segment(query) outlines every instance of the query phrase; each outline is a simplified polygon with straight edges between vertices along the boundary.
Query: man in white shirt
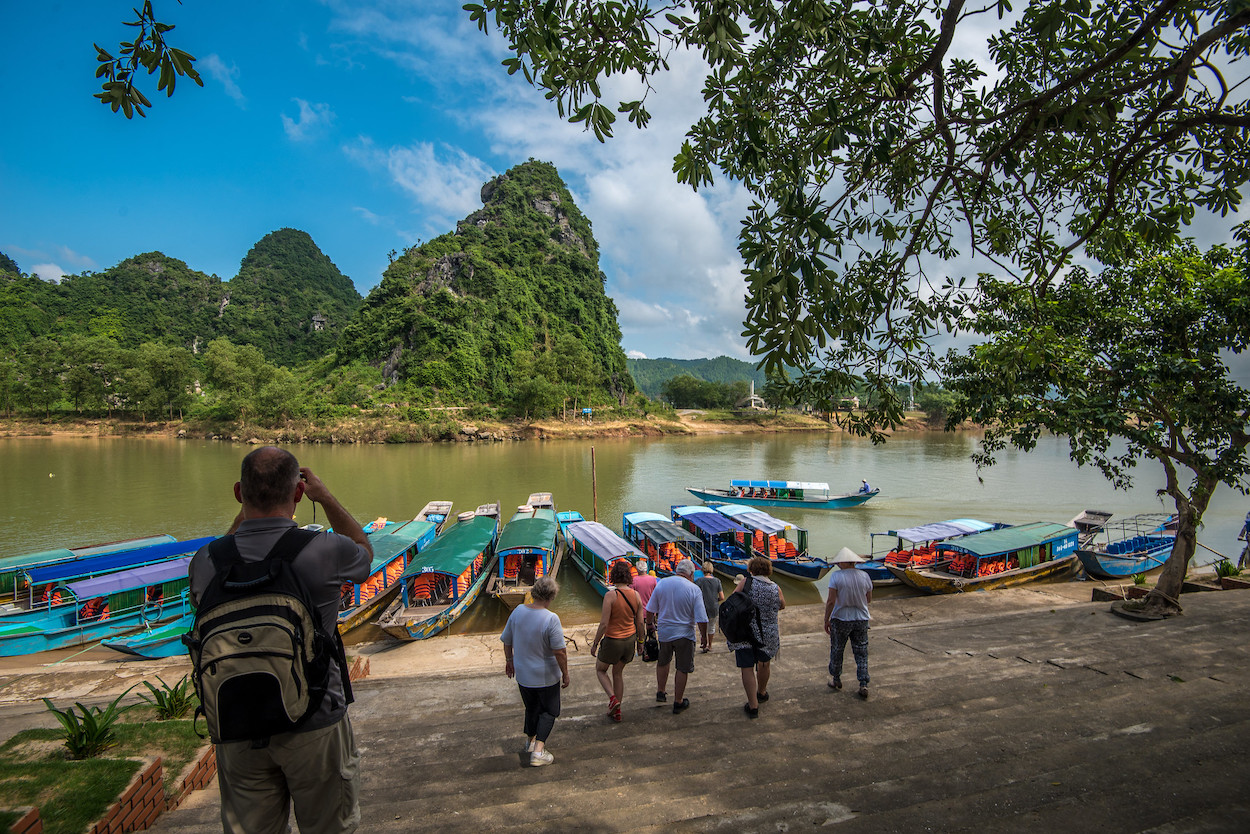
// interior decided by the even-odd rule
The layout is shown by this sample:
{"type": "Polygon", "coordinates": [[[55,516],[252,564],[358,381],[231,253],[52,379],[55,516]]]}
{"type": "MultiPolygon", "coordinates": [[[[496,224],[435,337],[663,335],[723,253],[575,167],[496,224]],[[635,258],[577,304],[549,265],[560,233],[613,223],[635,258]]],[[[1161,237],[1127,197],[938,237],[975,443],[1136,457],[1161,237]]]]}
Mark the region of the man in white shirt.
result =
{"type": "Polygon", "coordinates": [[[701,643],[706,644],[708,640],[707,616],[701,591],[693,582],[694,566],[690,560],[683,560],[676,566],[674,575],[659,580],[646,606],[648,624],[654,625],[658,630],[659,654],[657,665],[657,702],[667,701],[666,688],[671,664],[675,656],[677,668],[674,680],[675,685],[673,711],[678,714],[689,707],[689,700],[683,697],[688,677],[694,669],[694,651],[697,625],[701,643]]]}

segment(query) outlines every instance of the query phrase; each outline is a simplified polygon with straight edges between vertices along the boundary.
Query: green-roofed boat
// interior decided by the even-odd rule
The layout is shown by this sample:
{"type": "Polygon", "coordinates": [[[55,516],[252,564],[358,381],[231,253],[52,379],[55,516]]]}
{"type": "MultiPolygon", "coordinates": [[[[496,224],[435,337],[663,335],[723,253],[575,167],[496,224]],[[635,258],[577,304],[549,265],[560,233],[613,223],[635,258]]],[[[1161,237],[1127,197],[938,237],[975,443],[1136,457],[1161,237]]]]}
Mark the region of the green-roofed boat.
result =
{"type": "Polygon", "coordinates": [[[557,514],[551,493],[532,493],[524,505],[519,506],[500,534],[496,548],[498,559],[498,572],[492,579],[488,592],[512,609],[526,601],[535,581],[542,576],[555,576],[558,570],[562,552],[558,544],[559,527],[556,518],[557,514]]]}
{"type": "Polygon", "coordinates": [[[932,593],[954,593],[1012,586],[1047,577],[1057,576],[1071,569],[1077,560],[1078,531],[1075,527],[1048,522],[1036,522],[939,541],[935,546],[935,561],[932,567],[915,568],[904,565],[886,564],[890,572],[909,586],[932,593]]]}
{"type": "Polygon", "coordinates": [[[425,639],[445,629],[475,601],[494,572],[496,557],[495,547],[499,531],[499,503],[479,506],[476,511],[460,514],[455,524],[416,557],[402,574],[399,597],[386,608],[376,623],[389,634],[404,641],[425,639]]]}
{"type": "Polygon", "coordinates": [[[339,632],[344,633],[364,623],[395,595],[400,586],[400,579],[415,555],[436,540],[438,523],[415,519],[405,522],[389,522],[367,534],[373,550],[373,560],[368,578],[360,583],[346,583],[342,587],[337,625],[339,632]]]}

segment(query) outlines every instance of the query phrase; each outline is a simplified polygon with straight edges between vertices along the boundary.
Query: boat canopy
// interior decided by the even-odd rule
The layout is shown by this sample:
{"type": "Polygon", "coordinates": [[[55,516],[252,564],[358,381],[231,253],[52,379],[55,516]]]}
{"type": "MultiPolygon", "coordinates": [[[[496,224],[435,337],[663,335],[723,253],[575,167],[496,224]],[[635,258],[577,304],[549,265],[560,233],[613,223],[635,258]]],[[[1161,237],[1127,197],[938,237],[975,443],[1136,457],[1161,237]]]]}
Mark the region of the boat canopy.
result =
{"type": "Polygon", "coordinates": [[[188,575],[188,567],[192,557],[188,556],[180,559],[144,566],[70,583],[65,586],[78,600],[90,599],[128,590],[160,584],[179,579],[186,579],[188,575]]]}
{"type": "Polygon", "coordinates": [[[38,585],[60,581],[67,578],[109,573],[142,564],[161,562],[178,555],[192,554],[215,539],[214,535],[200,538],[163,544],[51,565],[26,571],[31,585],[38,585]]]}
{"type": "Polygon", "coordinates": [[[935,522],[908,528],[889,531],[889,535],[911,542],[930,542],[993,530],[997,525],[972,519],[957,519],[940,522],[935,522]]]}
{"type": "Polygon", "coordinates": [[[1052,522],[1037,522],[1028,524],[968,535],[951,541],[940,542],[942,549],[968,553],[980,558],[1014,552],[1041,545],[1051,541],[1068,537],[1075,539],[1077,532],[1075,528],[1052,522]]]}
{"type": "Polygon", "coordinates": [[[460,576],[494,540],[497,527],[497,519],[491,516],[479,515],[465,521],[460,521],[450,530],[442,534],[417,558],[413,559],[402,575],[404,579],[426,572],[437,572],[460,576]]]}
{"type": "Polygon", "coordinates": [[[0,571],[19,570],[28,565],[44,565],[56,562],[69,561],[75,559],[76,555],[73,551],[64,548],[5,557],[0,557],[0,571]]]}
{"type": "Polygon", "coordinates": [[[434,540],[437,529],[437,523],[425,521],[412,521],[391,532],[380,532],[369,534],[368,538],[373,550],[374,556],[370,572],[375,572],[416,544],[419,548],[434,540]]]}
{"type": "Polygon", "coordinates": [[[800,490],[813,490],[829,492],[829,483],[799,482],[764,480],[749,480],[735,479],[730,482],[733,487],[800,490]]]}
{"type": "Polygon", "coordinates": [[[634,546],[602,524],[594,521],[583,521],[570,524],[567,529],[567,533],[580,544],[607,563],[619,558],[636,559],[646,559],[645,555],[634,546]]]}
{"type": "Polygon", "coordinates": [[[624,521],[630,524],[638,524],[649,521],[665,521],[671,523],[671,519],[660,514],[651,512],[640,511],[638,512],[632,512],[624,514],[624,521]]]}
{"type": "Polygon", "coordinates": [[[701,543],[699,538],[670,520],[665,519],[641,521],[632,525],[650,540],[658,544],[687,542],[701,543]]]}
{"type": "Polygon", "coordinates": [[[546,550],[553,549],[558,528],[553,510],[538,510],[534,516],[524,515],[519,518],[515,517],[507,523],[499,537],[496,550],[500,553],[517,548],[528,548],[546,550]]]}
{"type": "Polygon", "coordinates": [[[741,524],[769,535],[777,535],[794,526],[780,520],[753,507],[734,504],[724,504],[716,507],[716,512],[729,517],[741,524]]]}
{"type": "Polygon", "coordinates": [[[673,508],[673,512],[700,530],[710,535],[715,535],[734,532],[750,533],[747,529],[737,522],[707,507],[688,506],[673,508]]]}

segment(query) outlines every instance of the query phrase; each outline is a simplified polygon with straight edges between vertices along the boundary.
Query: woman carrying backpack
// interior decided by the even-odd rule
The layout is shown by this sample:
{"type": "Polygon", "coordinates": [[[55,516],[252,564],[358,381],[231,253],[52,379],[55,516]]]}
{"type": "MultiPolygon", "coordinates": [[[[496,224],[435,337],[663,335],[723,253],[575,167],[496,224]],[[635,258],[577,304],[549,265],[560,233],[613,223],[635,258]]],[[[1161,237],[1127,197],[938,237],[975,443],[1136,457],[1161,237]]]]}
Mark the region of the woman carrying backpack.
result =
{"type": "MultiPolygon", "coordinates": [[[[750,618],[750,628],[755,642],[728,642],[728,648],[735,653],[736,664],[739,669],[748,700],[743,709],[748,718],[758,718],[759,703],[769,699],[767,688],[771,672],[769,663],[778,656],[780,648],[778,613],[786,604],[781,589],[769,577],[772,572],[772,564],[768,558],[756,555],[748,560],[748,570],[751,576],[749,595],[758,615],[750,618]]],[[[739,575],[736,581],[735,593],[741,591],[747,582],[747,577],[739,575]]]]}
{"type": "Polygon", "coordinates": [[[629,587],[632,583],[632,572],[629,564],[623,560],[613,562],[608,575],[612,586],[604,596],[600,623],[591,646],[592,654],[596,655],[596,673],[600,683],[609,698],[608,715],[615,722],[621,722],[621,701],[623,697],[623,668],[634,658],[636,644],[645,633],[643,623],[644,604],[636,591],[629,587]]]}

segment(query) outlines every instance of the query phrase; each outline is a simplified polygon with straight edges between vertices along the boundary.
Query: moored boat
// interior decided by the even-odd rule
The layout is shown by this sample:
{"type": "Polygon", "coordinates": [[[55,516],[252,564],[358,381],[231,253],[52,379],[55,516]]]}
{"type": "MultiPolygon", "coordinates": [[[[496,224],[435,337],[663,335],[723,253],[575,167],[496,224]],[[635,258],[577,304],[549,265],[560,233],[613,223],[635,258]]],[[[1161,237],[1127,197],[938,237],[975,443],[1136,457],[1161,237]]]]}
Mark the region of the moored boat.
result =
{"type": "Polygon", "coordinates": [[[461,513],[454,525],[440,536],[411,562],[401,577],[399,596],[386,609],[376,623],[387,633],[401,640],[410,641],[428,638],[448,627],[477,599],[491,575],[496,561],[495,547],[499,531],[499,506],[498,502],[477,507],[476,511],[461,513]]]}
{"type": "Polygon", "coordinates": [[[746,479],[736,479],[730,481],[730,487],[726,489],[711,487],[687,487],[688,491],[707,504],[731,503],[770,507],[801,509],[844,509],[860,505],[879,494],[879,489],[838,494],[831,494],[829,484],[821,482],[800,482],[746,479]]]}
{"type": "Polygon", "coordinates": [[[670,519],[656,513],[640,512],[624,513],[622,521],[623,537],[644,552],[649,558],[655,574],[660,577],[672,575],[677,563],[685,559],[693,560],[697,569],[701,569],[707,551],[702,540],[696,535],[670,519]]]}
{"type": "Polygon", "coordinates": [[[1089,576],[1102,579],[1123,579],[1161,567],[1170,555],[1176,540],[1174,515],[1163,513],[1147,513],[1103,524],[1090,541],[1077,549],[1077,555],[1085,571],[1089,576]]]}
{"type": "Polygon", "coordinates": [[[739,546],[749,546],[753,552],[771,559],[774,573],[803,581],[817,581],[832,569],[832,563],[811,555],[809,551],[809,534],[807,530],[774,517],[753,507],[737,504],[722,504],[715,507],[716,512],[731,519],[748,531],[749,538],[739,535],[739,546]]]}
{"type": "Polygon", "coordinates": [[[417,515],[414,520],[421,521],[427,521],[435,524],[437,533],[441,533],[447,525],[452,515],[453,502],[436,500],[427,503],[417,515]]]}
{"type": "Polygon", "coordinates": [[[175,537],[165,534],[72,548],[64,548],[0,557],[0,603],[14,601],[23,589],[19,577],[25,570],[123,551],[139,549],[175,541],[175,537]]]}
{"type": "Polygon", "coordinates": [[[341,634],[364,623],[392,598],[398,590],[400,578],[415,556],[436,539],[438,526],[433,522],[414,519],[407,522],[389,523],[367,534],[373,550],[373,558],[369,575],[362,583],[345,583],[341,589],[337,628],[341,634]]]}
{"type": "Polygon", "coordinates": [[[558,543],[559,528],[555,506],[550,493],[534,493],[517,510],[500,533],[496,549],[498,557],[496,574],[492,579],[488,592],[511,609],[524,603],[537,578],[546,575],[555,575],[558,570],[561,553],[558,543]]]}
{"type": "Polygon", "coordinates": [[[600,597],[605,595],[608,587],[607,580],[612,563],[624,559],[631,567],[636,574],[638,562],[646,560],[646,555],[632,544],[602,524],[594,521],[574,520],[570,517],[562,520],[567,547],[571,560],[578,570],[600,597]]]}
{"type": "Polygon", "coordinates": [[[749,542],[750,532],[735,521],[708,506],[671,506],[671,522],[701,543],[704,558],[712,563],[716,572],[731,578],[747,572],[747,562],[751,555],[749,542]]]}
{"type": "Polygon", "coordinates": [[[936,560],[936,543],[963,536],[1003,528],[1005,524],[984,522],[974,519],[954,519],[870,534],[870,550],[866,561],[856,566],[869,574],[875,586],[881,586],[902,584],[901,580],[890,571],[888,566],[922,568],[932,566],[936,560]]]}
{"type": "Polygon", "coordinates": [[[156,659],[179,656],[187,654],[187,647],[182,638],[191,628],[194,622],[195,613],[192,609],[176,620],[154,624],[145,623],[140,630],[127,636],[103,640],[100,645],[139,659],[156,659]]]}
{"type": "Polygon", "coordinates": [[[952,593],[1012,586],[1062,574],[1075,565],[1078,532],[1074,527],[1048,522],[1035,522],[941,541],[936,546],[936,562],[932,567],[913,568],[888,565],[890,571],[909,586],[933,593],[952,593]]]}
{"type": "Polygon", "coordinates": [[[190,610],[187,570],[191,556],[143,566],[56,586],[67,603],[7,618],[0,625],[0,656],[14,656],[79,645],[136,631],[146,624],[157,624],[179,619],[190,610]]]}

